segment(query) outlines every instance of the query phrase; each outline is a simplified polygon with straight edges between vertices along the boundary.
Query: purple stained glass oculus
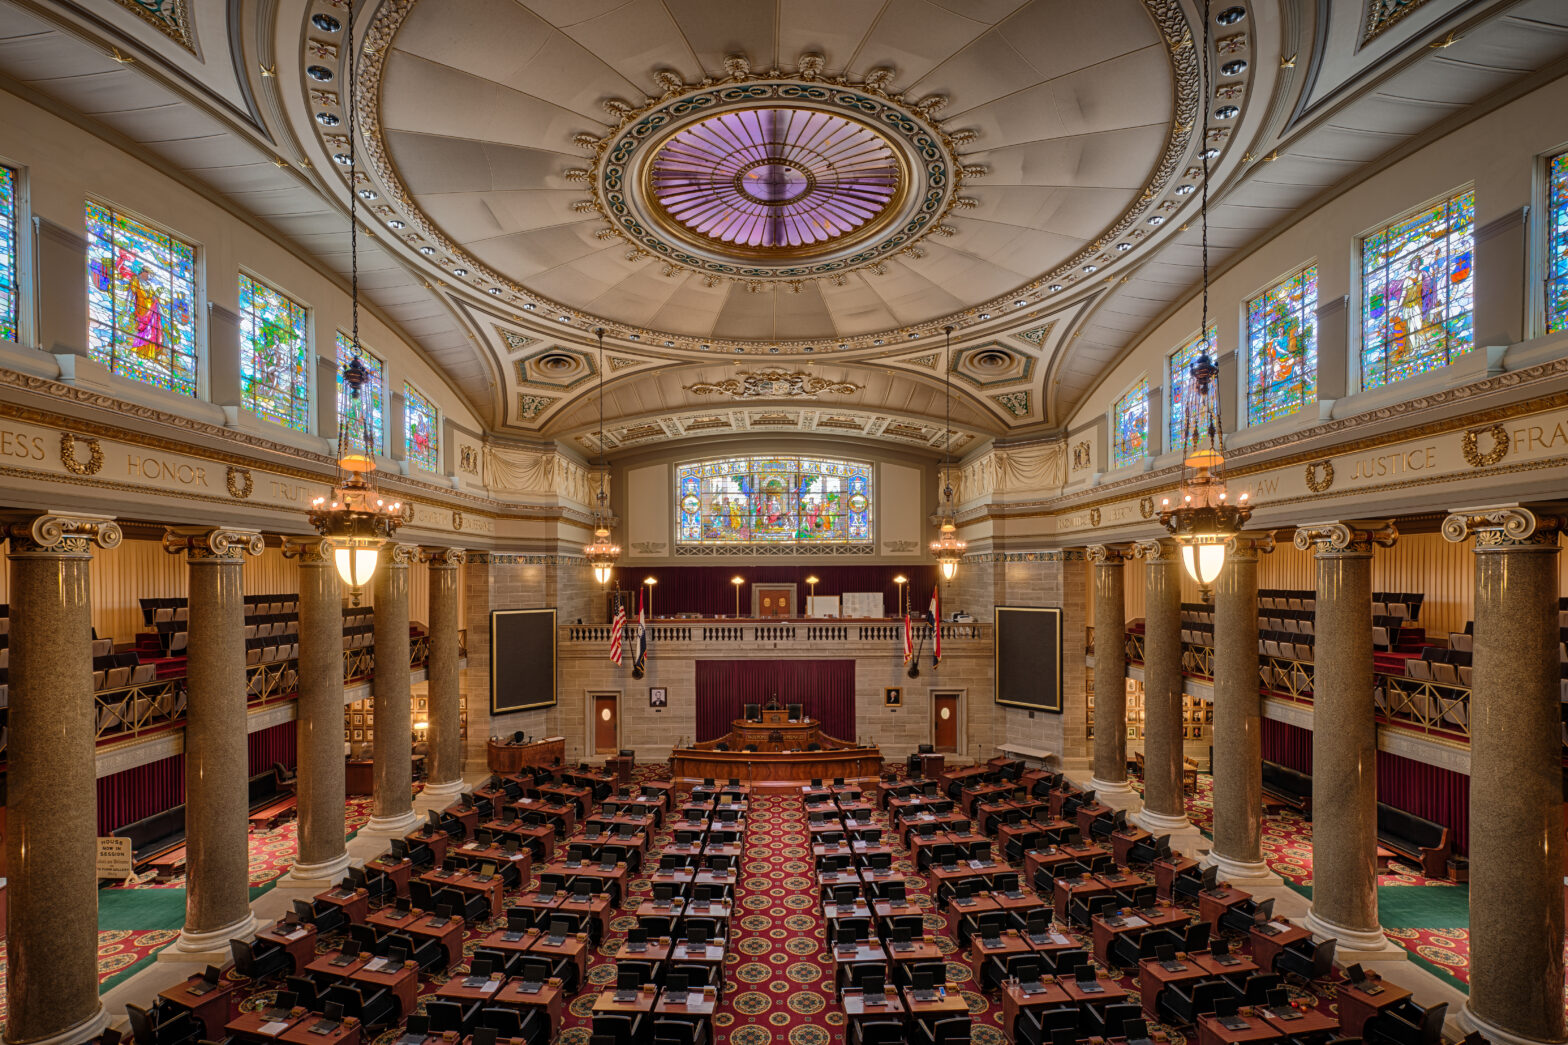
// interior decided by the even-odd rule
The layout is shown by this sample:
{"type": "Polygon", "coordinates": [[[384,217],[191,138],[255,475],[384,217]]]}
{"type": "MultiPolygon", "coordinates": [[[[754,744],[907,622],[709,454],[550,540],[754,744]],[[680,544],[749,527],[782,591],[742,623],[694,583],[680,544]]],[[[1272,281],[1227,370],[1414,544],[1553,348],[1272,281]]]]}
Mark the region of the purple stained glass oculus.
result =
{"type": "Polygon", "coordinates": [[[663,143],[651,161],[647,176],[648,193],[669,221],[709,244],[762,252],[808,251],[831,245],[876,223],[899,197],[906,181],[901,159],[890,142],[868,126],[842,116],[808,109],[758,108],[717,114],[680,130],[663,143]]]}

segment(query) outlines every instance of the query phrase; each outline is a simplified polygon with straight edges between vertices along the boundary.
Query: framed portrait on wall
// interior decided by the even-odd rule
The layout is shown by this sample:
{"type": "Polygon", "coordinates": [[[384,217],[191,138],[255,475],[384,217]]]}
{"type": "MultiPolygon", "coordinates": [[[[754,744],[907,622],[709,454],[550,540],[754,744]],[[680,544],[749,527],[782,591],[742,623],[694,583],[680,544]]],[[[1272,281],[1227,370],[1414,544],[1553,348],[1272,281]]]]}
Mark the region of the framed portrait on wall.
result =
{"type": "Polygon", "coordinates": [[[655,708],[664,708],[668,706],[668,695],[666,687],[650,687],[649,694],[649,706],[655,708]]]}
{"type": "Polygon", "coordinates": [[[364,737],[362,729],[354,729],[352,732],[352,740],[357,741],[362,741],[364,737]]]}
{"type": "Polygon", "coordinates": [[[901,687],[886,687],[884,693],[884,701],[885,707],[901,707],[902,703],[902,691],[901,687]]]}

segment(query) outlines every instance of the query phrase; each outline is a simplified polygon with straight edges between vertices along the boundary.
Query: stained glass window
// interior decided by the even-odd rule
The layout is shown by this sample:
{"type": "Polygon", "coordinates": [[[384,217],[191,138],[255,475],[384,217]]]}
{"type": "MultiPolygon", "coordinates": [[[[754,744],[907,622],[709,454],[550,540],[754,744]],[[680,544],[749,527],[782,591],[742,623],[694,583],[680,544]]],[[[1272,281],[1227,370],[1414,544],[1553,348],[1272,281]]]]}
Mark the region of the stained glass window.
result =
{"type": "Polygon", "coordinates": [[[1192,365],[1201,354],[1208,354],[1212,362],[1217,360],[1216,345],[1216,328],[1211,326],[1205,335],[1196,336],[1169,356],[1167,385],[1169,398],[1168,426],[1169,440],[1166,449],[1168,453],[1182,449],[1182,431],[1185,418],[1185,400],[1191,377],[1190,372],[1192,365]]]}
{"type": "Polygon", "coordinates": [[[186,395],[197,395],[195,248],[99,204],[86,204],[89,277],[89,350],[91,357],[121,375],[186,395]]]}
{"type": "Polygon", "coordinates": [[[410,461],[429,471],[439,472],[439,414],[435,405],[412,386],[405,382],[404,391],[405,402],[404,411],[406,434],[406,455],[410,461]]]}
{"type": "Polygon", "coordinates": [[[1362,386],[1370,390],[1444,365],[1473,348],[1473,264],[1474,190],[1467,190],[1389,225],[1363,240],[1362,386]]]}
{"type": "Polygon", "coordinates": [[[305,308],[280,292],[242,273],[239,277],[239,300],[241,323],[241,373],[243,405],[257,415],[302,432],[310,430],[308,369],[310,361],[305,308]]]}
{"type": "Polygon", "coordinates": [[[18,306],[19,298],[17,272],[16,206],[17,172],[0,165],[0,339],[16,342],[18,335],[18,306]]]}
{"type": "Polygon", "coordinates": [[[1148,382],[1146,377],[1114,403],[1112,410],[1113,430],[1113,467],[1120,467],[1134,463],[1145,455],[1149,435],[1148,382]]]}
{"type": "Polygon", "coordinates": [[[351,448],[363,448],[365,426],[368,419],[372,453],[380,453],[384,445],[384,430],[383,425],[385,387],[383,362],[361,346],[358,356],[369,375],[357,401],[350,397],[342,379],[342,370],[355,355],[353,340],[339,331],[336,338],[338,367],[338,413],[340,426],[347,424],[351,448]]]}
{"type": "Polygon", "coordinates": [[[1548,176],[1548,246],[1546,272],[1546,323],[1548,332],[1557,333],[1568,329],[1568,151],[1553,158],[1549,163],[1548,176]]]}
{"type": "Polygon", "coordinates": [[[681,543],[704,544],[763,543],[785,544],[870,542],[872,538],[872,467],[866,463],[826,458],[824,457],[732,457],[684,464],[677,466],[678,538],[681,543]]]}
{"type": "Polygon", "coordinates": [[[1247,407],[1249,424],[1258,425],[1294,414],[1316,398],[1317,335],[1316,320],[1317,296],[1317,266],[1310,266],[1283,280],[1247,304],[1249,370],[1247,407]]]}

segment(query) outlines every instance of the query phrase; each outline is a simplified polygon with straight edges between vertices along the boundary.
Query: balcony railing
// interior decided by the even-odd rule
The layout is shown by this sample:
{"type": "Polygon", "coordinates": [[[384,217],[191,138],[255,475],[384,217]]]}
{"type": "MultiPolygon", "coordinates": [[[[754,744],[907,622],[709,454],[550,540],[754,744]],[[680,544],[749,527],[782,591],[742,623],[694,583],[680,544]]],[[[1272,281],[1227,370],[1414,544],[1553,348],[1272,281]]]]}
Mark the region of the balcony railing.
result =
{"type": "MultiPolygon", "coordinates": [[[[663,644],[679,647],[693,647],[701,651],[770,647],[781,643],[810,646],[853,647],[861,652],[902,651],[902,624],[895,622],[765,621],[702,622],[649,624],[648,630],[649,645],[663,644]]],[[[613,630],[610,624],[562,626],[559,638],[565,650],[587,647],[608,647],[613,630]]],[[[940,625],[943,644],[991,640],[992,624],[945,622],[940,625]]],[[[930,649],[934,626],[923,624],[911,628],[914,644],[930,649]]],[[[627,624],[621,639],[627,646],[636,640],[636,624],[627,624]]]]}
{"type": "MultiPolygon", "coordinates": [[[[99,743],[115,743],[168,731],[184,724],[187,703],[186,676],[182,674],[95,693],[95,737],[99,743]]],[[[296,699],[298,691],[298,659],[246,667],[246,707],[253,708],[296,699]]],[[[369,646],[344,650],[344,684],[359,684],[373,677],[374,649],[369,646]]],[[[418,636],[410,642],[410,668],[417,669],[428,666],[428,636],[418,636]]],[[[466,630],[459,630],[459,657],[466,657],[466,630]]],[[[0,758],[4,755],[5,733],[0,729],[0,758]]]]}
{"type": "MultiPolygon", "coordinates": [[[[1374,695],[1378,721],[1390,727],[1449,741],[1469,741],[1469,687],[1376,672],[1374,695]]],[[[1313,704],[1314,664],[1309,661],[1259,654],[1260,694],[1308,705],[1313,704]]],[[[1183,674],[1197,679],[1213,680],[1214,647],[1183,643],[1182,650],[1183,674]]],[[[1129,664],[1144,665],[1145,636],[1137,631],[1126,633],[1126,653],[1129,664]]]]}

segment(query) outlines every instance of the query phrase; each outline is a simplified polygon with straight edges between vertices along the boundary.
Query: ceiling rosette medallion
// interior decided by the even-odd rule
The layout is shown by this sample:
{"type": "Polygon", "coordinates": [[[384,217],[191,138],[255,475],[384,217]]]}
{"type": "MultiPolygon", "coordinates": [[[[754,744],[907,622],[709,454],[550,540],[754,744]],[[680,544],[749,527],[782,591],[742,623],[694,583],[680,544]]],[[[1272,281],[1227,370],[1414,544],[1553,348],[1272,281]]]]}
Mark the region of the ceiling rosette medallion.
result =
{"type": "Polygon", "coordinates": [[[771,368],[753,372],[743,372],[735,377],[716,382],[699,382],[683,388],[697,395],[723,395],[738,399],[817,398],[824,394],[851,395],[863,386],[847,381],[834,381],[805,372],[771,368]]]}
{"type": "Polygon", "coordinates": [[[862,79],[823,75],[824,56],[807,52],[792,77],[777,70],[754,71],[743,55],[726,59],[727,79],[688,83],[670,69],[655,74],[665,93],[639,107],[611,104],[620,126],[601,138],[581,134],[576,141],[594,152],[593,171],[569,174],[592,184],[592,205],[627,244],[630,259],[649,258],[698,272],[711,280],[788,281],[797,289],[805,280],[839,277],[855,269],[872,268],[943,228],[943,218],[961,204],[963,181],[984,174],[983,166],[964,164],[957,147],[973,133],[945,130],[930,117],[947,102],[941,94],[912,99],[887,91],[892,69],[875,68],[862,79]]]}

